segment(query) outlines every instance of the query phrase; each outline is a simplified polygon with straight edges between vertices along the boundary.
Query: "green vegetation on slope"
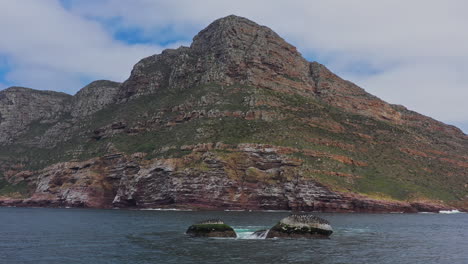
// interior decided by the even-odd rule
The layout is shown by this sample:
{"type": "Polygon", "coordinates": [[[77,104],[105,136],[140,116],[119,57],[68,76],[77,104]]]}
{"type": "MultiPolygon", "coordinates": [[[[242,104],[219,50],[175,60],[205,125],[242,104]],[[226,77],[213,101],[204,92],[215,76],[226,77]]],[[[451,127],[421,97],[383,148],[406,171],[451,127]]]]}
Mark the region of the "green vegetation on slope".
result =
{"type": "MultiPolygon", "coordinates": [[[[254,143],[291,147],[300,151],[289,155],[304,160],[303,172],[314,179],[340,191],[350,191],[380,197],[402,200],[425,198],[441,200],[455,200],[467,194],[460,182],[464,173],[454,169],[448,164],[436,159],[412,156],[402,152],[401,148],[419,148],[417,137],[435,138],[438,134],[425,134],[421,131],[364,116],[347,113],[312,98],[260,88],[237,85],[226,87],[215,85],[205,85],[183,90],[163,90],[157,94],[136,98],[124,104],[112,105],[81,121],[74,126],[73,138],[50,149],[40,149],[19,144],[0,150],[0,160],[14,160],[24,163],[28,169],[38,169],[59,161],[82,160],[105,154],[110,143],[120,151],[127,153],[142,152],[148,153],[147,158],[162,157],[182,157],[190,152],[180,148],[184,145],[221,142],[225,144],[254,143]],[[194,110],[208,112],[238,111],[244,113],[248,111],[266,111],[274,117],[249,119],[231,116],[201,117],[168,124],[182,112],[186,113],[194,110]],[[128,133],[125,128],[99,140],[93,138],[93,131],[110,125],[115,122],[124,122],[127,128],[138,126],[145,128],[137,133],[128,133]],[[338,158],[308,155],[300,152],[305,150],[337,156],[338,158]],[[339,162],[339,156],[351,159],[353,163],[339,162]],[[447,178],[441,175],[454,175],[447,178]]],[[[27,137],[37,137],[48,128],[45,124],[33,123],[27,133],[27,137]]]]}
{"type": "Polygon", "coordinates": [[[22,198],[26,197],[31,194],[30,193],[30,189],[25,182],[21,182],[17,184],[13,184],[8,182],[4,179],[2,175],[0,175],[0,197],[2,196],[6,196],[16,198],[22,198]]]}

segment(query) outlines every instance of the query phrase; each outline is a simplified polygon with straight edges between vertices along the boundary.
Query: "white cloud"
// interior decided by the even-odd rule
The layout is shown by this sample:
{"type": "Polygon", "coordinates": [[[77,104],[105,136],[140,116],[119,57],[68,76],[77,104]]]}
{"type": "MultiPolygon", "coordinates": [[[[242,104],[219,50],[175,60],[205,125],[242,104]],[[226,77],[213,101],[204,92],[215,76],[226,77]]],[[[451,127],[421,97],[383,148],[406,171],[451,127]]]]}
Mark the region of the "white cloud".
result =
{"type": "Polygon", "coordinates": [[[452,123],[461,122],[467,119],[466,99],[468,98],[468,76],[461,71],[454,70],[452,65],[438,64],[412,63],[389,70],[370,76],[358,77],[360,76],[350,77],[350,79],[355,79],[364,88],[368,91],[374,94],[378,94],[381,98],[391,103],[400,104],[405,106],[412,110],[416,110],[437,119],[452,123]]]}
{"type": "Polygon", "coordinates": [[[15,86],[31,87],[35,89],[60,91],[72,94],[78,89],[82,87],[83,83],[79,74],[75,74],[52,69],[43,68],[34,66],[30,67],[26,66],[21,66],[12,71],[7,75],[10,80],[16,81],[15,86]]]}
{"type": "MultiPolygon", "coordinates": [[[[468,97],[468,36],[465,32],[465,27],[468,23],[468,2],[461,0],[416,0],[410,1],[398,0],[322,1],[302,0],[280,1],[264,0],[250,1],[246,0],[230,1],[208,0],[203,1],[125,0],[67,0],[71,3],[69,12],[65,10],[55,1],[2,1],[0,7],[0,23],[11,27],[0,27],[0,34],[13,37],[0,39],[0,51],[14,54],[18,67],[54,69],[73,80],[79,80],[77,73],[117,80],[121,80],[128,76],[130,67],[140,58],[159,51],[161,47],[147,45],[131,46],[112,39],[111,34],[119,29],[132,28],[140,29],[150,38],[164,41],[176,36],[187,40],[215,19],[231,14],[241,15],[270,27],[297,47],[306,57],[324,63],[337,73],[363,86],[372,93],[392,103],[403,104],[414,110],[450,123],[468,124],[468,105],[462,100],[468,97]],[[108,21],[105,26],[99,26],[99,21],[108,21]]],[[[19,70],[10,76],[14,81],[24,80],[19,70]]],[[[52,73],[49,79],[44,77],[44,84],[54,81],[52,73]]]]}
{"type": "Polygon", "coordinates": [[[132,66],[141,58],[161,51],[161,47],[145,45],[128,45],[114,40],[98,23],[84,19],[67,11],[57,1],[49,0],[45,1],[24,0],[20,1],[0,1],[0,36],[0,52],[8,56],[10,62],[11,70],[5,77],[9,82],[34,88],[59,90],[69,92],[75,92],[80,85],[80,80],[102,78],[122,81],[128,76],[132,66]]]}

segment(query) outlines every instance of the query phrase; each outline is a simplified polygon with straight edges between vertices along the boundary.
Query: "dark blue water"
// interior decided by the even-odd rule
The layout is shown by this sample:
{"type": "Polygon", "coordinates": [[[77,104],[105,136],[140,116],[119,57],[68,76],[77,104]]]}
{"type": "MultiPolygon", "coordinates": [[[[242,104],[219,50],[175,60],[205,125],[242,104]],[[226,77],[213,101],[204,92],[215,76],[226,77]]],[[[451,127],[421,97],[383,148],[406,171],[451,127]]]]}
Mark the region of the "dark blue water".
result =
{"type": "Polygon", "coordinates": [[[279,239],[270,240],[189,238],[184,233],[190,224],[209,218],[220,218],[237,229],[245,231],[271,226],[289,213],[267,212],[189,212],[68,209],[0,208],[0,263],[45,263],[49,264],[60,263],[130,263],[134,264],[145,263],[312,263],[409,263],[468,264],[468,214],[316,214],[331,221],[335,232],[329,240],[313,240],[299,239],[295,240],[279,239]]]}

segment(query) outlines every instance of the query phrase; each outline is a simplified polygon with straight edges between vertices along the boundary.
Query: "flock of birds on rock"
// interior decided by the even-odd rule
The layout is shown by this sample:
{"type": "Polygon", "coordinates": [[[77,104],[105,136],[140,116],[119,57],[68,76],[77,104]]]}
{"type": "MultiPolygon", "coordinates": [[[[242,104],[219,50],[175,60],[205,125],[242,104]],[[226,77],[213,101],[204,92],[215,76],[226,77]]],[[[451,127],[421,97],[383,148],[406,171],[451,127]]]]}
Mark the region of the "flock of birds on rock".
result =
{"type": "Polygon", "coordinates": [[[205,220],[197,223],[198,224],[224,224],[224,222],[220,219],[207,219],[209,220],[205,220]]]}
{"type": "Polygon", "coordinates": [[[301,223],[307,224],[312,223],[326,224],[330,224],[328,221],[322,218],[309,214],[292,214],[287,218],[289,218],[296,222],[301,223]]]}
{"type": "MultiPolygon", "coordinates": [[[[307,224],[311,223],[330,224],[328,221],[322,218],[309,214],[291,214],[288,218],[296,222],[301,223],[307,224]]],[[[224,224],[224,222],[220,219],[209,219],[196,223],[199,224],[224,224]]]]}

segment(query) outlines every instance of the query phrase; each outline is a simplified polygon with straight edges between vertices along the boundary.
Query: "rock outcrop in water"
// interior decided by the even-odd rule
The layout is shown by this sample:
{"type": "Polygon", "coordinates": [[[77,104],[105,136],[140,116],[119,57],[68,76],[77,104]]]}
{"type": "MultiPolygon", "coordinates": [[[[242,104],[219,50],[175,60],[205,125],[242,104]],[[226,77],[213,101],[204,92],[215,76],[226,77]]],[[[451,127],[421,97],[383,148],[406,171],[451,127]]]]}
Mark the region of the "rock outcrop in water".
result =
{"type": "Polygon", "coordinates": [[[293,214],[281,220],[274,226],[268,231],[266,237],[271,238],[328,238],[333,232],[332,228],[327,220],[318,217],[313,215],[307,214],[293,214]]]}
{"type": "Polygon", "coordinates": [[[226,224],[220,219],[209,219],[211,220],[206,220],[190,226],[186,232],[186,234],[196,237],[231,237],[235,238],[237,236],[233,228],[226,224]]]}
{"type": "Polygon", "coordinates": [[[15,87],[0,91],[0,206],[59,206],[145,208],[150,207],[172,207],[206,209],[266,209],[355,212],[404,212],[433,211],[468,208],[468,137],[458,129],[379,99],[353,84],[340,78],[319,63],[306,61],[296,49],[270,29],[242,17],[228,16],[214,22],[195,36],[191,46],[168,50],[137,62],[126,82],[95,81],[73,96],[59,93],[15,87]]]}

